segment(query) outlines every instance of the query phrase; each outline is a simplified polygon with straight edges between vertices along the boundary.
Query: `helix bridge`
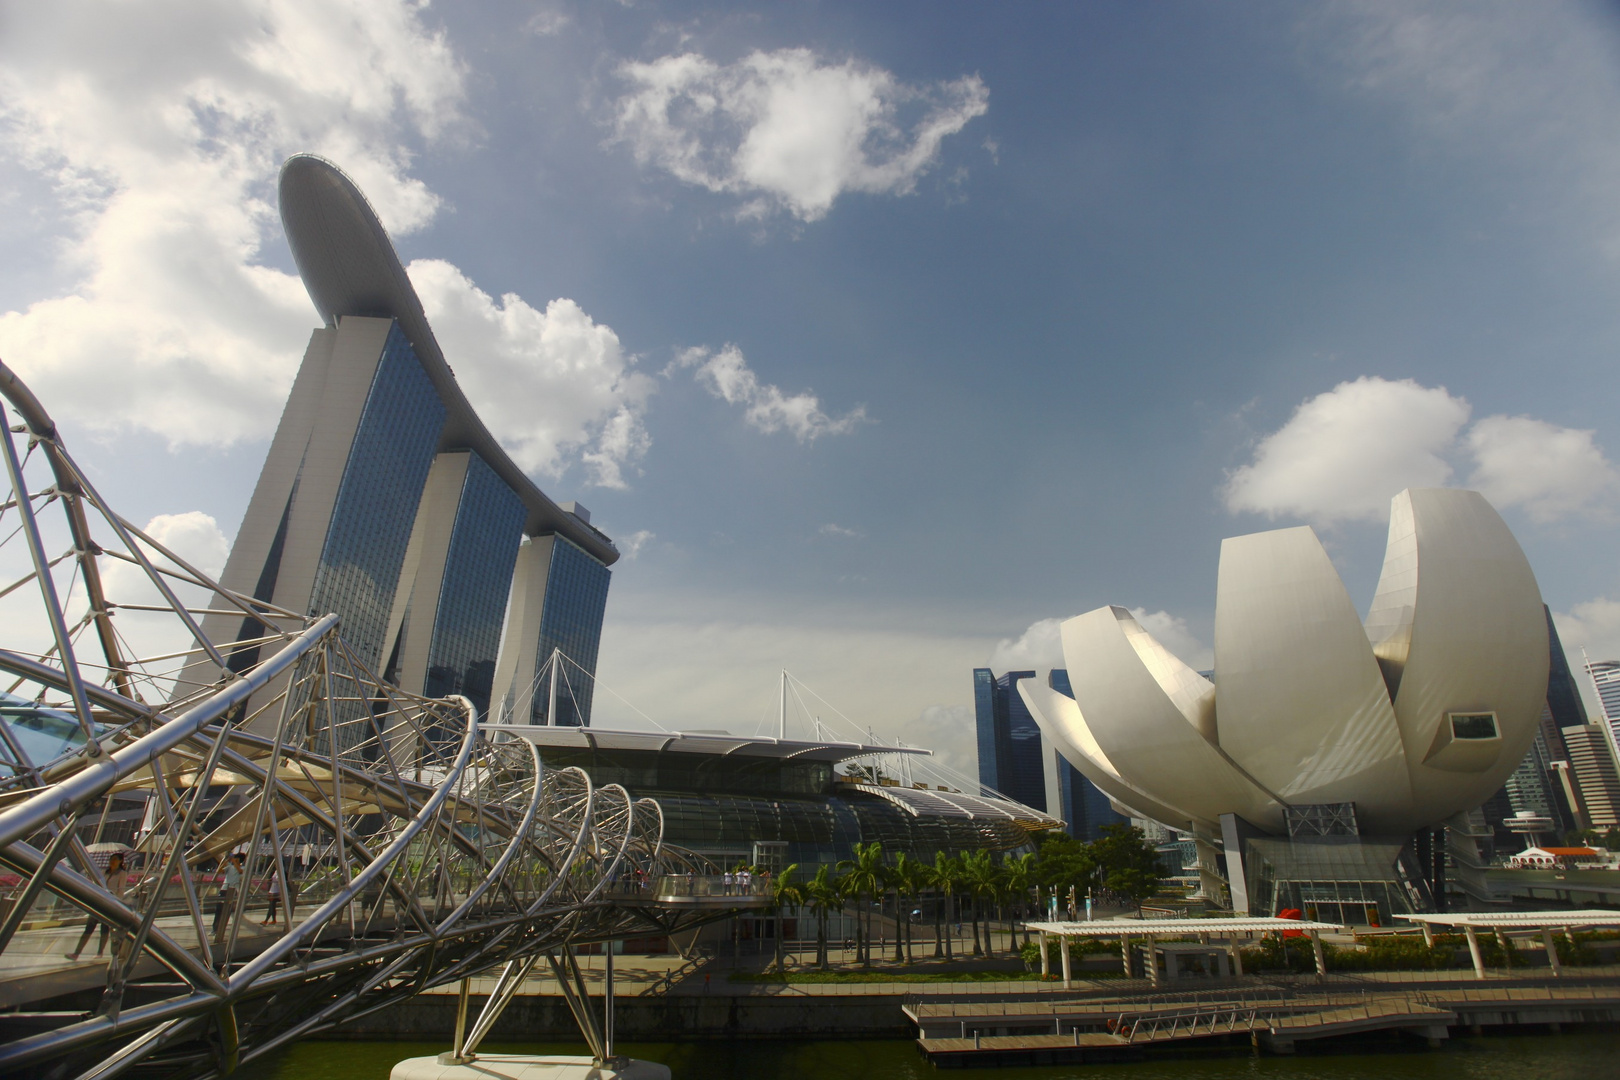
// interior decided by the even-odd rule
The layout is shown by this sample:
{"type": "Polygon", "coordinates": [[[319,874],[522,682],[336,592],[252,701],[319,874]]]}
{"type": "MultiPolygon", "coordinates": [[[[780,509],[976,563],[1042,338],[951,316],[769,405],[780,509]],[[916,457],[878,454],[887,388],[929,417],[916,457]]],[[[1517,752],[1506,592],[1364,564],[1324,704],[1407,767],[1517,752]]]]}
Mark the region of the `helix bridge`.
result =
{"type": "Polygon", "coordinates": [[[2,363],[0,389],[11,409],[1,448],[9,491],[0,512],[0,934],[0,1075],[107,1078],[132,1070],[181,1077],[223,1076],[254,1057],[437,985],[462,981],[462,1007],[453,1054],[469,1057],[531,969],[548,964],[597,1058],[612,1056],[573,957],[577,945],[670,934],[760,902],[760,897],[712,896],[715,866],[663,843],[659,806],[572,768],[548,769],[533,743],[483,731],[466,697],[432,700],[400,692],[351,655],[337,616],[290,611],[226,588],[182,554],[175,529],[139,528],[113,510],[69,452],[44,406],[2,363]],[[467,1022],[465,979],[501,969],[484,1012],[467,1022]],[[204,615],[241,616],[237,640],[209,641],[199,626],[204,615]]]}

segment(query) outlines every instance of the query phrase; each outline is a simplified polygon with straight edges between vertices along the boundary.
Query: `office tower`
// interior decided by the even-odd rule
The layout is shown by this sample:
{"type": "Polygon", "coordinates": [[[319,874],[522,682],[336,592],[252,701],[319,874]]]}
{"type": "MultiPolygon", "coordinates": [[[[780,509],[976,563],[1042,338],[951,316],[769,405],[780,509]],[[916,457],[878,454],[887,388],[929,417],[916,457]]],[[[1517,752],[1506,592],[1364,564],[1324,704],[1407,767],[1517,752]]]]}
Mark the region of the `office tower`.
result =
{"type": "Polygon", "coordinates": [[[1586,668],[1593,682],[1600,700],[1604,721],[1616,739],[1620,741],[1620,661],[1587,661],[1586,668]]]}
{"type": "Polygon", "coordinates": [[[1024,804],[1043,811],[1048,811],[1040,729],[1012,687],[1019,680],[1036,676],[1034,671],[1009,672],[997,678],[990,669],[974,669],[974,684],[980,782],[1024,804]]]}
{"type": "Polygon", "coordinates": [[[1501,846],[1515,843],[1504,821],[1525,810],[1551,817],[1560,832],[1579,828],[1584,813],[1573,775],[1567,768],[1560,770],[1556,763],[1567,763],[1570,757],[1562,735],[1563,728],[1587,725],[1587,714],[1548,607],[1542,605],[1549,638],[1549,672],[1546,699],[1539,718],[1536,736],[1517,769],[1505,782],[1503,787],[1481,807],[1501,846]]]}
{"type": "MultiPolygon", "coordinates": [[[[1129,818],[1115,810],[1109,799],[1042,738],[1039,728],[1016,689],[1018,680],[1036,677],[1034,671],[1013,671],[996,678],[990,669],[976,669],[974,674],[980,781],[1021,802],[1065,820],[1069,834],[1083,841],[1095,840],[1104,825],[1129,822],[1129,818]]],[[[1069,694],[1068,672],[1058,668],[1050,673],[1050,687],[1069,694]]]]}
{"type": "MultiPolygon", "coordinates": [[[[531,688],[496,678],[509,651],[508,674],[533,673],[532,654],[563,648],[577,688],[589,686],[594,669],[611,563],[619,554],[580,506],[554,504],[507,455],[462,394],[391,243],[365,198],[343,173],[323,160],[302,154],[286,162],[280,184],[282,216],[295,261],[325,325],[314,330],[222,577],[225,586],[292,611],[340,616],[342,636],[356,660],[405,690],[433,697],[463,694],[482,714],[531,688]]],[[[210,614],[202,627],[215,640],[249,641],[262,633],[257,621],[210,614]]],[[[590,692],[577,689],[569,698],[569,719],[588,724],[590,692]]]]}
{"type": "Polygon", "coordinates": [[[1585,812],[1587,827],[1605,829],[1620,825],[1620,772],[1617,768],[1607,733],[1603,725],[1595,723],[1563,729],[1562,735],[1569,753],[1569,765],[1585,812]]]}

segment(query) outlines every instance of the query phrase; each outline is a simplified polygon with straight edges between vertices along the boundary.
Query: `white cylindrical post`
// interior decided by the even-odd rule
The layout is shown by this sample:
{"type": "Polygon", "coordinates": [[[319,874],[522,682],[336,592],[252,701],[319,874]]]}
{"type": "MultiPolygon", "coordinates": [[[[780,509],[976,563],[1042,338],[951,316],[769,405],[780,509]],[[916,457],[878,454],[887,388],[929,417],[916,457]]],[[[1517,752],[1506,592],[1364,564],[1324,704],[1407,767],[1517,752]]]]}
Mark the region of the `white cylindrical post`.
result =
{"type": "Polygon", "coordinates": [[[1318,930],[1313,929],[1309,932],[1311,940],[1316,969],[1319,978],[1323,977],[1326,973],[1324,953],[1322,947],[1318,930]]]}
{"type": "Polygon", "coordinates": [[[1484,980],[1486,975],[1477,937],[1474,928],[1470,925],[1464,924],[1464,929],[1470,953],[1477,979],[1484,980]]]}
{"type": "Polygon", "coordinates": [[[547,726],[557,726],[556,714],[558,695],[558,685],[560,649],[554,647],[551,659],[551,674],[548,698],[547,726]]]}
{"type": "Polygon", "coordinates": [[[1040,959],[1040,970],[1042,981],[1048,980],[1050,973],[1050,959],[1048,949],[1048,933],[1042,929],[1039,933],[1040,959]]]}
{"type": "Polygon", "coordinates": [[[1061,967],[1063,979],[1063,985],[1065,989],[1071,988],[1072,978],[1070,951],[1069,947],[1071,938],[1067,935],[1059,935],[1061,967]]]}
{"type": "Polygon", "coordinates": [[[613,941],[603,942],[604,954],[604,1020],[603,1043],[604,1055],[609,1063],[614,1058],[614,1015],[615,1017],[613,941]]]}
{"type": "Polygon", "coordinates": [[[1157,989],[1160,985],[1160,978],[1158,969],[1155,936],[1151,934],[1144,935],[1145,949],[1144,960],[1151,985],[1157,989]]]}
{"type": "Polygon", "coordinates": [[[453,1048],[453,1055],[457,1062],[461,1061],[466,1032],[466,1024],[470,991],[470,978],[464,978],[460,982],[457,1008],[456,1027],[453,1048]]]}
{"type": "Polygon", "coordinates": [[[1561,966],[1557,953],[1552,928],[1543,928],[1542,935],[1548,958],[1550,968],[1554,976],[1561,976],[1561,966]]]}

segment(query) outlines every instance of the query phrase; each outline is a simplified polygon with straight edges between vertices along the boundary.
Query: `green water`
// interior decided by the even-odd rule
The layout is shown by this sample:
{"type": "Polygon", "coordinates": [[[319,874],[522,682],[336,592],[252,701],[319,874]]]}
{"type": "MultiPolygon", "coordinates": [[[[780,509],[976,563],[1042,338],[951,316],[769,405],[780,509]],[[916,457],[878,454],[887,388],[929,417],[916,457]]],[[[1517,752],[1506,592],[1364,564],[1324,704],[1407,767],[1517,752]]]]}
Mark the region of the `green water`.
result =
{"type": "MultiPolygon", "coordinates": [[[[1573,1033],[1560,1035],[1492,1036],[1450,1040],[1441,1049],[1285,1057],[1232,1056],[1150,1060],[1142,1063],[937,1070],[925,1062],[910,1040],[632,1043],[620,1048],[627,1055],[669,1064],[676,1080],[1072,1080],[1425,1080],[1596,1080],[1620,1075],[1620,1033],[1573,1033]]],[[[301,1042],[271,1060],[250,1063],[235,1075],[245,1080],[386,1080],[392,1064],[404,1058],[436,1054],[444,1049],[443,1042],[331,1042],[301,1042]]],[[[489,1053],[583,1053],[579,1044],[499,1044],[485,1047],[489,1053]]]]}

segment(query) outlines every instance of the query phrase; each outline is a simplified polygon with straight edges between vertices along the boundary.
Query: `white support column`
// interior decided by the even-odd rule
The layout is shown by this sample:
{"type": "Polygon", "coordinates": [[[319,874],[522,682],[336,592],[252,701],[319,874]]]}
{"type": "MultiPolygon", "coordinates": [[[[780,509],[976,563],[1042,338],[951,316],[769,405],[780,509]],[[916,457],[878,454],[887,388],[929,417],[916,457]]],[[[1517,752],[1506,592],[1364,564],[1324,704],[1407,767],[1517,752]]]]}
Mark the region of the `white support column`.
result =
{"type": "Polygon", "coordinates": [[[1155,936],[1147,933],[1144,937],[1145,950],[1144,955],[1144,961],[1151,985],[1155,988],[1160,987],[1160,978],[1157,961],[1155,936]]]}
{"type": "Polygon", "coordinates": [[[1233,975],[1240,976],[1244,974],[1242,965],[1241,946],[1238,936],[1234,933],[1229,938],[1229,950],[1233,975]]]}
{"type": "Polygon", "coordinates": [[[1122,973],[1124,978],[1132,978],[1132,969],[1130,940],[1128,936],[1122,934],[1120,941],[1122,964],[1123,969],[1122,973]]]}
{"type": "Polygon", "coordinates": [[[1050,959],[1048,949],[1048,933],[1042,929],[1039,933],[1040,959],[1041,965],[1040,969],[1042,981],[1046,981],[1050,974],[1050,959]]]}
{"type": "Polygon", "coordinates": [[[1464,924],[1464,929],[1470,953],[1477,979],[1484,980],[1486,975],[1477,937],[1474,928],[1470,925],[1464,924]]]}
{"type": "Polygon", "coordinates": [[[1311,941],[1317,974],[1319,978],[1324,977],[1326,973],[1324,953],[1322,947],[1318,930],[1312,929],[1309,933],[1311,941]]]}
{"type": "Polygon", "coordinates": [[[1543,928],[1541,936],[1542,936],[1548,958],[1550,968],[1554,976],[1562,976],[1561,965],[1557,953],[1553,932],[1551,928],[1543,928]]]}
{"type": "Polygon", "coordinates": [[[603,1047],[606,1064],[614,1059],[615,1003],[613,948],[614,942],[607,941],[603,943],[604,959],[604,1000],[603,1047]]]}
{"type": "Polygon", "coordinates": [[[1061,968],[1063,979],[1063,985],[1065,989],[1071,988],[1072,982],[1070,947],[1071,938],[1067,935],[1059,935],[1061,968]]]}
{"type": "Polygon", "coordinates": [[[1432,926],[1428,921],[1421,921],[1419,924],[1421,928],[1426,947],[1432,948],[1434,944],[1434,938],[1432,926]]]}

